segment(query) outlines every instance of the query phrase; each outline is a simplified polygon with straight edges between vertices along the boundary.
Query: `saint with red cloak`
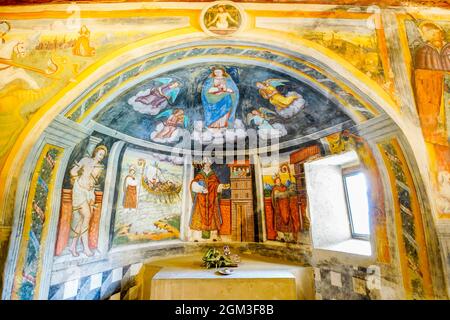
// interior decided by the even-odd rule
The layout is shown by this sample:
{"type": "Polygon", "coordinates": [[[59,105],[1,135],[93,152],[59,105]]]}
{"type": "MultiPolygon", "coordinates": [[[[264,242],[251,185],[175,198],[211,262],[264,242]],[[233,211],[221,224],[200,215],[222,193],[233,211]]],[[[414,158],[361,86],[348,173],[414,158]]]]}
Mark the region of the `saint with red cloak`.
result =
{"type": "Polygon", "coordinates": [[[271,195],[274,212],[274,228],[277,233],[277,239],[280,240],[285,239],[285,233],[292,233],[295,240],[296,239],[301,226],[298,207],[297,204],[297,196],[289,190],[289,188],[281,182],[281,178],[279,176],[275,176],[271,195]]]}
{"type": "Polygon", "coordinates": [[[132,166],[129,170],[129,174],[125,177],[123,189],[124,193],[123,204],[124,209],[136,209],[137,207],[137,183],[135,173],[136,173],[136,169],[132,166]]]}
{"type": "Polygon", "coordinates": [[[190,222],[190,229],[194,231],[194,240],[196,241],[200,240],[201,232],[204,231],[211,231],[211,238],[217,242],[219,234],[218,233],[223,220],[220,212],[219,199],[219,195],[223,189],[229,188],[225,185],[220,183],[220,181],[216,174],[212,169],[210,160],[205,160],[202,169],[194,178],[191,182],[190,187],[193,200],[193,205],[192,214],[190,222]]]}

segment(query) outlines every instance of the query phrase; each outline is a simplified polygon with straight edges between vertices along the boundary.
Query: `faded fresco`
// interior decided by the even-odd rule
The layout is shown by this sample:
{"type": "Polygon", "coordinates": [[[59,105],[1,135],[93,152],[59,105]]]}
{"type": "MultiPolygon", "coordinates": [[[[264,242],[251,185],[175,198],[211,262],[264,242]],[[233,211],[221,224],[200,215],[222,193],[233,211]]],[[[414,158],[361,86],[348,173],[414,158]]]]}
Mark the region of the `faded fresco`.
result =
{"type": "Polygon", "coordinates": [[[417,109],[420,119],[423,134],[429,150],[433,176],[433,182],[435,190],[435,197],[439,214],[444,216],[450,213],[450,172],[449,168],[450,158],[450,149],[449,145],[450,135],[450,29],[450,22],[446,21],[418,20],[406,20],[405,24],[412,62],[412,83],[415,93],[417,109]]]}
{"type": "Polygon", "coordinates": [[[126,149],[120,168],[121,173],[118,179],[116,188],[118,193],[115,214],[113,246],[173,239],[179,238],[182,195],[183,159],[132,149],[126,149]]]}
{"type": "Polygon", "coordinates": [[[0,33],[1,37],[0,52],[0,124],[2,128],[0,135],[0,167],[2,167],[6,156],[22,130],[32,115],[55,94],[69,84],[76,84],[78,76],[91,65],[109,54],[126,45],[155,34],[186,25],[188,19],[173,17],[159,17],[125,18],[121,19],[95,18],[81,19],[79,7],[73,6],[73,13],[69,19],[50,19],[44,16],[31,22],[27,20],[0,21],[0,33]]]}
{"type": "MultiPolygon", "coordinates": [[[[340,19],[331,17],[325,18],[316,17],[312,14],[305,14],[305,17],[275,18],[258,18],[256,23],[260,27],[288,32],[294,34],[299,37],[313,42],[318,45],[330,50],[351,64],[367,76],[382,86],[386,91],[390,92],[392,83],[389,74],[388,67],[387,53],[384,42],[384,35],[379,25],[378,19],[375,15],[367,19],[340,19]]],[[[373,13],[377,10],[368,8],[367,11],[373,13]]]]}
{"type": "Polygon", "coordinates": [[[14,283],[12,295],[14,299],[23,300],[34,300],[36,292],[36,284],[38,284],[42,266],[42,246],[45,246],[47,235],[45,231],[48,227],[50,215],[50,208],[53,200],[52,195],[55,179],[56,172],[58,168],[59,156],[60,158],[63,149],[50,145],[46,145],[39,156],[38,164],[32,178],[32,188],[26,211],[26,222],[27,228],[23,233],[28,235],[26,240],[21,246],[21,252],[18,264],[17,275],[14,283]]]}
{"type": "Polygon", "coordinates": [[[425,299],[431,297],[433,288],[430,277],[429,264],[427,257],[427,251],[423,226],[424,223],[420,213],[420,209],[412,177],[398,141],[394,140],[396,139],[379,144],[378,146],[389,171],[389,176],[392,186],[392,192],[396,202],[395,206],[396,222],[402,230],[402,236],[397,240],[401,258],[401,266],[404,273],[403,280],[408,299],[425,299]]]}

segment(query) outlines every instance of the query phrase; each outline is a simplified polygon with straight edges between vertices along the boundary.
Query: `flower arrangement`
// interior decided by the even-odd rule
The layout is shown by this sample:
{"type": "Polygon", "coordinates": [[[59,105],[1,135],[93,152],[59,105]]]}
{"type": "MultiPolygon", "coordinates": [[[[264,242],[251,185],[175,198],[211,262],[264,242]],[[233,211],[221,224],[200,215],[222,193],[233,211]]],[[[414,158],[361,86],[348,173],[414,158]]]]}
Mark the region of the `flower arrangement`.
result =
{"type": "Polygon", "coordinates": [[[218,250],[214,248],[210,248],[204,255],[202,259],[203,263],[202,265],[208,269],[212,268],[233,267],[238,267],[237,263],[232,260],[227,256],[223,254],[221,254],[218,250]]]}

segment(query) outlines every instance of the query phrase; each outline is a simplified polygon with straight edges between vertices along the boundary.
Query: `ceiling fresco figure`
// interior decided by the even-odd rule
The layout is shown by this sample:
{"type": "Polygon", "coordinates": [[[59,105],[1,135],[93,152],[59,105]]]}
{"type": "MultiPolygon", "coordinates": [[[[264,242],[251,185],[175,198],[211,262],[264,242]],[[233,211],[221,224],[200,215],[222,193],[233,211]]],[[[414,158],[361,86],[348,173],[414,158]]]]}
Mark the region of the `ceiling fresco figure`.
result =
{"type": "Polygon", "coordinates": [[[239,23],[239,22],[232,18],[229,12],[228,13],[223,5],[219,5],[217,9],[217,11],[218,11],[213,19],[207,26],[208,27],[214,26],[219,30],[227,30],[229,27],[229,23],[236,25],[240,24],[239,23]]]}
{"type": "Polygon", "coordinates": [[[259,90],[259,94],[265,99],[270,101],[271,105],[275,107],[276,112],[285,118],[290,118],[301,110],[305,106],[305,101],[301,95],[294,91],[289,91],[286,95],[282,95],[277,89],[278,86],[280,86],[289,81],[281,79],[268,79],[261,82],[256,82],[256,86],[259,90]]]}
{"type": "Polygon", "coordinates": [[[189,123],[189,119],[185,114],[183,109],[169,109],[162,112],[154,118],[157,119],[167,117],[167,119],[157,125],[155,129],[151,134],[151,139],[156,142],[161,142],[161,143],[178,141],[180,136],[180,132],[179,128],[186,128],[189,123]]]}
{"type": "Polygon", "coordinates": [[[258,131],[258,136],[262,139],[267,139],[273,137],[281,137],[287,134],[287,131],[284,125],[278,122],[274,123],[272,120],[276,117],[276,113],[264,107],[262,107],[253,110],[247,114],[247,124],[256,126],[258,131]]]}
{"type": "Polygon", "coordinates": [[[215,35],[223,36],[232,34],[242,27],[242,13],[234,3],[228,2],[221,2],[217,4],[210,6],[204,13],[200,19],[204,29],[215,35]]]}
{"type": "Polygon", "coordinates": [[[204,118],[206,127],[214,129],[220,129],[230,127],[234,125],[236,109],[239,101],[239,90],[232,78],[222,67],[212,67],[210,75],[203,84],[202,91],[202,103],[204,110],[204,118]]]}
{"type": "Polygon", "coordinates": [[[171,78],[159,78],[154,80],[158,83],[158,85],[139,92],[134,96],[127,101],[132,106],[135,111],[145,114],[153,115],[157,115],[161,110],[174,103],[180,91],[181,83],[178,81],[171,78]]]}

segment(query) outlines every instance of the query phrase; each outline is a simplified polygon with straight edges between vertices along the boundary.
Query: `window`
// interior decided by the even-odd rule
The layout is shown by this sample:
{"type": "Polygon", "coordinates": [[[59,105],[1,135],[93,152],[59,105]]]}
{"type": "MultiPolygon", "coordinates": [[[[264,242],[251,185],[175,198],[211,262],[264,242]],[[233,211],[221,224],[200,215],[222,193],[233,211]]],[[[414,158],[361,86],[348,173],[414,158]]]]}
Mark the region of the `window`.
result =
{"type": "Polygon", "coordinates": [[[361,171],[361,164],[355,150],[340,154],[326,157],[305,163],[305,177],[311,226],[312,244],[315,249],[346,253],[367,257],[372,255],[372,245],[370,239],[369,206],[368,196],[369,182],[361,171]]]}
{"type": "Polygon", "coordinates": [[[362,172],[355,172],[343,175],[344,185],[351,232],[352,238],[368,240],[370,235],[369,218],[368,193],[366,178],[362,172]]]}

